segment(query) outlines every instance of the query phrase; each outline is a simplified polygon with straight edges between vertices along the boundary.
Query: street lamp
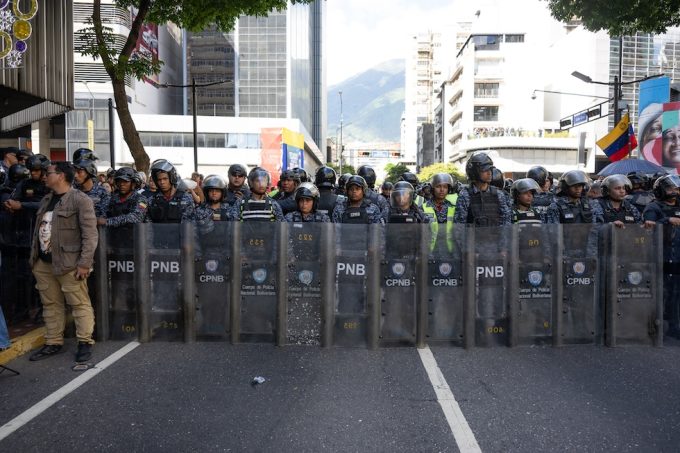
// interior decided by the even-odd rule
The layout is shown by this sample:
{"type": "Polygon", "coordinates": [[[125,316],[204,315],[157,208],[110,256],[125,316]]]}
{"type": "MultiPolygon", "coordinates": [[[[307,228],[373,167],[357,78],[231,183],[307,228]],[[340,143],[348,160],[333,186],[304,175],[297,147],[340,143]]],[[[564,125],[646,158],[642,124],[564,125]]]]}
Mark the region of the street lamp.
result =
{"type": "Polygon", "coordinates": [[[630,81],[621,82],[619,75],[614,75],[614,82],[609,82],[595,81],[590,77],[575,70],[571,75],[587,83],[594,84],[612,86],[614,87],[614,125],[618,124],[621,118],[618,102],[622,99],[621,86],[624,85],[628,85],[642,82],[651,79],[663,76],[665,74],[657,74],[630,81]]]}
{"type": "Polygon", "coordinates": [[[343,162],[342,158],[343,150],[343,111],[342,90],[338,91],[340,102],[340,137],[339,141],[340,145],[339,158],[339,170],[342,175],[342,171],[343,162]]]}
{"type": "Polygon", "coordinates": [[[610,99],[610,98],[602,96],[592,95],[577,93],[562,92],[556,91],[545,90],[541,90],[535,89],[532,94],[531,99],[534,100],[537,98],[536,93],[539,92],[553,94],[555,94],[577,96],[593,98],[606,99],[610,99]]]}

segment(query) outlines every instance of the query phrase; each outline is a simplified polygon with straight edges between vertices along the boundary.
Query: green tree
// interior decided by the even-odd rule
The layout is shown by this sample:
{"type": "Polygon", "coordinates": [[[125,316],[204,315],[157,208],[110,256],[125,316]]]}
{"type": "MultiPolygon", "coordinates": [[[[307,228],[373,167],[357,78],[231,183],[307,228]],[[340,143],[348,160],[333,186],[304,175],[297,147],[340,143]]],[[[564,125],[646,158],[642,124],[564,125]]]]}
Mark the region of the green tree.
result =
{"type": "Polygon", "coordinates": [[[326,165],[334,169],[339,178],[342,174],[349,173],[355,176],[356,172],[356,171],[354,167],[350,165],[343,165],[342,167],[342,171],[340,171],[339,166],[339,165],[331,163],[327,163],[326,165]]]}
{"type": "Polygon", "coordinates": [[[611,36],[630,35],[637,32],[652,33],[664,33],[668,27],[680,25],[680,0],[548,0],[550,10],[553,17],[562,22],[568,22],[577,17],[581,20],[585,28],[591,31],[607,30],[611,36]]]}
{"type": "MultiPolygon", "coordinates": [[[[192,31],[200,31],[212,25],[225,32],[234,28],[237,18],[242,15],[265,16],[273,10],[286,10],[287,0],[184,0],[180,2],[176,0],[115,0],[115,6],[127,9],[132,7],[138,10],[122,49],[115,45],[115,36],[111,28],[103,26],[101,16],[101,0],[94,0],[91,26],[82,31],[85,44],[77,50],[86,55],[101,59],[104,67],[111,80],[116,107],[124,138],[134,159],[136,168],[141,171],[147,172],[150,165],[149,158],[140,139],[128,107],[124,81],[126,76],[132,76],[140,80],[144,77],[159,73],[163,62],[142,57],[132,58],[132,53],[135,48],[143,23],[163,24],[170,22],[192,31]]],[[[309,3],[313,0],[292,0],[292,4],[301,3],[309,3]]]]}
{"type": "Polygon", "coordinates": [[[386,175],[385,180],[393,183],[397,181],[400,176],[405,172],[411,171],[406,165],[400,164],[395,164],[389,163],[385,165],[385,169],[386,175]]]}
{"type": "Polygon", "coordinates": [[[458,168],[455,164],[449,163],[437,163],[426,167],[423,167],[418,175],[417,175],[420,182],[425,182],[430,180],[434,174],[441,173],[446,173],[450,174],[455,177],[458,181],[462,182],[466,181],[466,177],[458,168]]]}

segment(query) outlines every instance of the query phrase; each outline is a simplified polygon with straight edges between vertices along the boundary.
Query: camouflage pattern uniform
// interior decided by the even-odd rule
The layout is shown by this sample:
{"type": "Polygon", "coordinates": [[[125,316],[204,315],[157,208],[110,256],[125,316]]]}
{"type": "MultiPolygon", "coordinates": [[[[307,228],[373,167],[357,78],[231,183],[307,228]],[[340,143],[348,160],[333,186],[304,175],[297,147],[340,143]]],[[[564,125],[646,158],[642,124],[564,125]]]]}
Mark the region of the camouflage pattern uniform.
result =
{"type": "Polygon", "coordinates": [[[307,222],[331,222],[330,218],[327,214],[321,213],[312,213],[304,215],[298,211],[294,211],[289,213],[285,215],[285,221],[288,222],[300,223],[307,222]]]}
{"type": "Polygon", "coordinates": [[[141,195],[135,192],[131,192],[126,199],[122,200],[118,192],[114,192],[110,199],[108,207],[105,214],[107,227],[118,227],[126,225],[130,225],[143,222],[145,218],[148,206],[147,200],[141,195]]]}
{"type": "MultiPolygon", "coordinates": [[[[476,185],[472,184],[468,187],[462,188],[459,193],[454,216],[454,223],[464,224],[468,223],[468,215],[472,194],[476,194],[481,192],[476,185]]],[[[502,190],[496,189],[498,199],[499,213],[499,225],[510,225],[512,221],[512,214],[506,193],[502,190]]],[[[492,190],[491,186],[488,190],[492,190]]]]}
{"type": "Polygon", "coordinates": [[[96,218],[102,218],[106,216],[106,213],[109,207],[111,196],[107,190],[99,183],[93,179],[94,184],[91,190],[87,192],[80,188],[79,189],[89,197],[93,201],[95,212],[96,218]]]}

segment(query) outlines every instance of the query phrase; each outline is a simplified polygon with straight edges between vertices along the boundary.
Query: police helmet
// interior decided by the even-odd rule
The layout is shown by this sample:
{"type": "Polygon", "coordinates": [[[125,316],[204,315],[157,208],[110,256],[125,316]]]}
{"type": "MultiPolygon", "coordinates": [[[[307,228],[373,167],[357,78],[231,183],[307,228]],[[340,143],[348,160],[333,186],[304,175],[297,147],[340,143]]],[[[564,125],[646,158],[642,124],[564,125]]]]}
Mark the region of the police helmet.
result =
{"type": "Polygon", "coordinates": [[[107,168],[106,175],[107,179],[116,177],[115,176],[115,169],[111,167],[108,170],[107,168]]]}
{"type": "Polygon", "coordinates": [[[583,184],[584,186],[588,186],[589,180],[588,176],[581,170],[571,170],[566,172],[560,177],[558,189],[558,193],[562,193],[566,192],[567,188],[573,186],[580,184],[583,184]]]}
{"type": "Polygon", "coordinates": [[[432,176],[431,181],[431,185],[433,188],[441,184],[447,184],[449,187],[449,193],[457,193],[459,188],[459,184],[457,180],[453,178],[453,176],[447,173],[437,173],[432,176]]]}
{"type": "Polygon", "coordinates": [[[611,175],[607,177],[602,181],[600,186],[603,197],[608,197],[610,194],[610,190],[623,185],[626,189],[626,191],[632,190],[633,185],[628,177],[624,175],[621,174],[611,175]]]}
{"type": "Polygon", "coordinates": [[[74,151],[72,161],[74,164],[78,161],[83,160],[98,160],[98,158],[91,149],[85,148],[79,148],[74,151]]]}
{"type": "Polygon", "coordinates": [[[643,186],[647,183],[647,177],[644,173],[640,172],[630,172],[626,175],[633,187],[634,186],[636,185],[643,186]]]}
{"type": "Polygon", "coordinates": [[[310,182],[302,182],[296,190],[294,195],[296,203],[303,198],[308,198],[313,200],[313,211],[316,211],[320,197],[319,189],[315,185],[310,182]]]}
{"type": "Polygon", "coordinates": [[[511,188],[514,183],[514,180],[510,178],[506,178],[504,181],[504,187],[503,189],[508,192],[509,192],[511,188]]]}
{"type": "Polygon", "coordinates": [[[348,180],[352,175],[351,173],[346,173],[342,175],[341,175],[339,179],[338,180],[338,187],[341,188],[345,188],[346,184],[346,183],[348,180]]]}
{"type": "Polygon", "coordinates": [[[17,184],[22,180],[30,178],[30,171],[25,165],[21,164],[14,164],[9,167],[7,177],[10,183],[17,184]]]}
{"type": "Polygon", "coordinates": [[[229,167],[228,174],[230,176],[247,176],[248,173],[246,169],[243,165],[239,164],[234,164],[229,167]]]}
{"type": "Polygon", "coordinates": [[[264,183],[265,187],[269,187],[271,179],[269,172],[265,169],[261,167],[255,167],[249,171],[247,178],[250,188],[254,187],[256,181],[257,182],[264,183]]]}
{"type": "Polygon", "coordinates": [[[653,187],[656,181],[660,178],[668,174],[669,173],[663,172],[657,172],[652,175],[652,176],[647,178],[647,185],[646,189],[649,190],[653,190],[653,187]]]}
{"type": "Polygon", "coordinates": [[[528,177],[519,179],[513,183],[510,189],[511,194],[514,200],[516,201],[519,194],[529,191],[533,191],[534,195],[541,190],[539,185],[537,181],[532,178],[528,177]]]}
{"type": "Polygon", "coordinates": [[[468,178],[471,182],[476,181],[480,181],[480,172],[492,170],[493,166],[493,162],[491,158],[485,153],[477,153],[471,157],[468,161],[466,165],[466,174],[468,178]]]}
{"type": "Polygon", "coordinates": [[[504,177],[502,173],[498,168],[494,167],[492,169],[492,178],[490,184],[491,185],[498,188],[502,190],[505,186],[505,182],[504,177]]]}
{"type": "Polygon", "coordinates": [[[387,181],[385,181],[381,186],[381,190],[391,190],[393,189],[393,185],[391,182],[387,181]]]}
{"type": "Polygon", "coordinates": [[[393,208],[404,209],[408,209],[413,202],[414,198],[414,188],[409,182],[405,181],[399,181],[394,184],[392,191],[390,195],[390,204],[393,208]]]}
{"type": "Polygon", "coordinates": [[[528,170],[526,174],[526,178],[530,178],[537,182],[540,187],[544,187],[545,183],[549,176],[547,169],[541,166],[534,166],[528,170]]]}
{"type": "Polygon", "coordinates": [[[308,173],[302,168],[296,167],[291,170],[294,172],[298,175],[299,180],[300,184],[302,182],[309,182],[309,177],[308,173]]]}
{"type": "Polygon", "coordinates": [[[135,170],[131,167],[121,167],[116,170],[114,177],[114,181],[122,180],[123,181],[135,182],[135,181],[138,176],[135,170]]]}
{"type": "Polygon", "coordinates": [[[357,171],[357,175],[362,177],[365,180],[368,187],[373,188],[375,184],[376,180],[376,174],[374,169],[370,166],[366,165],[361,165],[357,171]]]}
{"type": "MultiPolygon", "coordinates": [[[[167,174],[171,185],[177,187],[179,178],[175,168],[170,162],[165,159],[160,159],[153,162],[150,169],[151,177],[156,185],[158,185],[157,178],[159,173],[163,172],[167,174]]],[[[107,171],[107,177],[109,177],[109,173],[107,171]]]]}
{"type": "Polygon", "coordinates": [[[34,154],[30,151],[26,149],[19,149],[19,150],[16,154],[17,159],[21,162],[22,161],[24,161],[33,155],[34,154]]]}
{"type": "Polygon", "coordinates": [[[669,195],[665,192],[669,189],[676,188],[680,188],[680,175],[664,175],[656,180],[653,186],[653,190],[655,197],[659,200],[671,199],[674,195],[669,195]]]}
{"type": "Polygon", "coordinates": [[[323,166],[318,168],[315,174],[315,185],[320,188],[321,187],[326,187],[330,188],[334,187],[337,177],[335,170],[327,166],[323,166]]]}
{"type": "Polygon", "coordinates": [[[349,190],[350,186],[354,185],[358,186],[362,188],[364,194],[366,194],[367,190],[368,190],[368,186],[364,178],[358,175],[351,175],[347,180],[345,184],[346,191],[347,190],[349,190]]]}
{"type": "Polygon", "coordinates": [[[292,180],[296,182],[296,184],[300,184],[301,183],[300,174],[299,172],[295,171],[295,169],[287,169],[289,170],[284,170],[281,174],[279,179],[282,181],[285,180],[292,180]]]}
{"type": "Polygon", "coordinates": [[[202,190],[206,191],[211,189],[226,190],[227,186],[226,182],[222,176],[212,174],[214,175],[208,175],[204,180],[202,186],[202,190]]]}
{"type": "Polygon", "coordinates": [[[50,159],[45,156],[41,154],[37,154],[29,157],[26,162],[26,167],[30,170],[28,171],[35,170],[39,170],[46,171],[51,164],[50,159]]]}
{"type": "Polygon", "coordinates": [[[94,161],[85,159],[80,160],[76,161],[72,164],[76,170],[81,169],[85,170],[88,175],[88,177],[93,178],[97,178],[97,168],[94,161]]]}
{"type": "Polygon", "coordinates": [[[407,182],[413,186],[411,187],[417,187],[419,183],[417,176],[414,173],[410,172],[405,172],[400,176],[399,181],[403,181],[407,182]]]}

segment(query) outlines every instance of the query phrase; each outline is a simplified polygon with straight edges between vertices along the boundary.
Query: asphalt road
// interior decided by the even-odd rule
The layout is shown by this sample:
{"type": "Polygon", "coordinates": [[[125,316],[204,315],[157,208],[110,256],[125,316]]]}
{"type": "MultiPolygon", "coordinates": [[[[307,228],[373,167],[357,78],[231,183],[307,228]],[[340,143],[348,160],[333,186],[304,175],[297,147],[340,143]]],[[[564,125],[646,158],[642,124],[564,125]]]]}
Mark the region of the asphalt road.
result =
{"type": "MultiPolygon", "coordinates": [[[[306,452],[329,451],[440,452],[460,451],[416,348],[391,348],[372,351],[361,349],[324,349],[310,346],[232,345],[224,343],[152,343],[139,346],[0,441],[0,451],[16,452],[51,451],[251,451],[306,452]],[[251,385],[255,375],[266,378],[263,384],[251,385]]],[[[661,348],[543,347],[461,349],[447,346],[431,346],[435,358],[483,452],[520,451],[679,451],[680,437],[680,341],[661,348]]],[[[81,375],[70,370],[75,346],[70,343],[68,352],[41,362],[29,362],[26,355],[8,364],[22,375],[0,374],[1,426],[15,420],[21,413],[81,375]]],[[[109,342],[96,345],[95,361],[100,361],[128,343],[109,342]]]]}

